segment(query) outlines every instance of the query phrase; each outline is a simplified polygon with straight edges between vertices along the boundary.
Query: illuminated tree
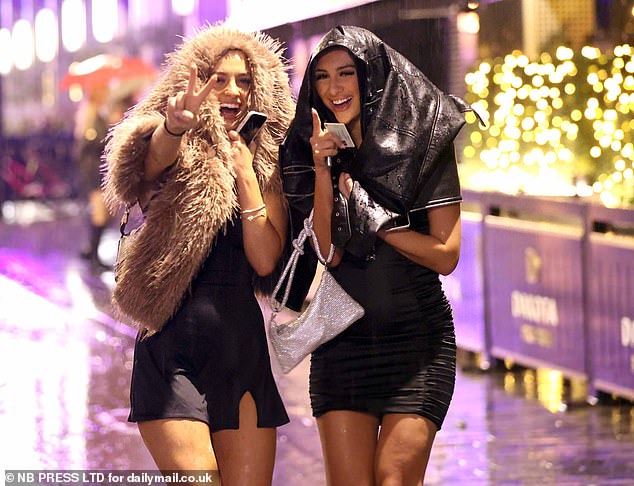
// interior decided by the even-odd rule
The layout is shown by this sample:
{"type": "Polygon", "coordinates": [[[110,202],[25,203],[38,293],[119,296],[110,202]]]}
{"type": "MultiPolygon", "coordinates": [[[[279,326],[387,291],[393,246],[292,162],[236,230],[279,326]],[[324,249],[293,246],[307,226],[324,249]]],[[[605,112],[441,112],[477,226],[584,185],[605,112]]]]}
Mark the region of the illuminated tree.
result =
{"type": "Polygon", "coordinates": [[[467,99],[488,122],[486,129],[477,124],[474,116],[468,119],[467,140],[463,150],[461,174],[467,187],[516,193],[590,196],[597,193],[606,206],[634,204],[634,119],[634,49],[627,44],[616,47],[608,56],[594,47],[586,46],[577,53],[562,45],[553,53],[544,53],[534,62],[518,51],[492,61],[482,61],[476,70],[467,74],[466,79],[469,91],[467,99]]]}

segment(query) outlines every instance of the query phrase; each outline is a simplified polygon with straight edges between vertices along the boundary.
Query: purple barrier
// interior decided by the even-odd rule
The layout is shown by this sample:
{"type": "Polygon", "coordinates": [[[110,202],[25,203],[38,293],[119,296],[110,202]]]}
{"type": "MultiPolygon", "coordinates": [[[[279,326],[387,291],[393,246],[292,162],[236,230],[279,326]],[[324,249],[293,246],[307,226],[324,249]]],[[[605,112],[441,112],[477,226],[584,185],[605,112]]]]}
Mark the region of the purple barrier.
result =
{"type": "Polygon", "coordinates": [[[482,214],[479,207],[474,207],[472,211],[469,206],[470,198],[469,194],[464,194],[465,204],[462,213],[462,232],[461,253],[458,265],[452,274],[442,277],[443,288],[452,306],[456,331],[456,338],[457,346],[468,351],[489,353],[485,341],[483,274],[482,263],[482,214]]]}
{"type": "Polygon", "coordinates": [[[585,207],[576,203],[525,197],[514,198],[502,195],[491,195],[489,205],[495,215],[486,215],[484,225],[484,241],[485,275],[491,355],[501,358],[510,358],[529,367],[555,367],[569,376],[587,377],[585,354],[585,329],[583,305],[583,255],[585,207]]]}
{"type": "Polygon", "coordinates": [[[634,399],[634,235],[631,230],[634,226],[634,210],[621,210],[593,207],[590,211],[590,218],[595,223],[600,222],[600,226],[606,233],[592,232],[589,241],[588,277],[589,321],[589,334],[590,358],[594,388],[634,399]],[[619,234],[618,226],[623,223],[625,228],[629,227],[629,234],[619,234]]]}

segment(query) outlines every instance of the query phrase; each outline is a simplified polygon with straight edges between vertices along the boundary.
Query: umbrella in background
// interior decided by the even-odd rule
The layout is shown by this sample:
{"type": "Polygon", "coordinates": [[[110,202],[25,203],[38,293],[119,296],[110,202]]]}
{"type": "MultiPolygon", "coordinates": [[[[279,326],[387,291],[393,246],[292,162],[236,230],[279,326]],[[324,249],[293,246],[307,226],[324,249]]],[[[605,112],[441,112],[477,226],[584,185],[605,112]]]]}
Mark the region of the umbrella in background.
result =
{"type": "Polygon", "coordinates": [[[122,57],[105,54],[101,54],[79,62],[75,62],[70,65],[68,72],[60,82],[60,89],[69,89],[74,85],[78,85],[84,90],[90,90],[98,87],[107,86],[113,83],[126,83],[153,78],[157,72],[156,67],[139,58],[131,57],[122,57]]]}

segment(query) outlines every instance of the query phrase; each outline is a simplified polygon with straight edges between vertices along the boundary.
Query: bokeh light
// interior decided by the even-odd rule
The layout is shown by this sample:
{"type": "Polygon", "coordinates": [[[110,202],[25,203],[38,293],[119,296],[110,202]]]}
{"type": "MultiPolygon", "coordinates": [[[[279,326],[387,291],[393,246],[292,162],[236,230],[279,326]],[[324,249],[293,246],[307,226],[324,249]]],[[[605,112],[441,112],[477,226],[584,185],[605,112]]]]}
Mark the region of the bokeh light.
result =
{"type": "Polygon", "coordinates": [[[465,78],[468,88],[467,99],[487,123],[487,127],[479,126],[476,117],[467,117],[467,132],[460,171],[465,185],[474,189],[543,195],[594,197],[607,206],[634,206],[634,122],[631,115],[634,110],[634,48],[624,43],[606,54],[594,46],[585,46],[578,53],[566,46],[560,46],[552,53],[543,53],[533,61],[517,50],[502,58],[481,61],[478,67],[465,78]]]}

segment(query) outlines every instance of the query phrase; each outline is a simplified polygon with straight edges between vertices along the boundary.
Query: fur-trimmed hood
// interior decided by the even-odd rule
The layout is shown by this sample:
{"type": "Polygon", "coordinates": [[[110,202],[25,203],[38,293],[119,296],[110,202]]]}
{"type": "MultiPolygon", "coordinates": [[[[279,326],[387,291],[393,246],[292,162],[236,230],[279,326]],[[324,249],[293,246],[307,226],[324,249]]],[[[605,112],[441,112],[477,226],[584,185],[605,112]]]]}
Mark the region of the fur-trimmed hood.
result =
{"type": "MultiPolygon", "coordinates": [[[[208,255],[215,235],[239,208],[230,153],[230,145],[216,98],[212,94],[200,107],[198,128],[184,135],[179,156],[174,167],[162,177],[160,188],[154,195],[145,213],[145,220],[141,230],[136,234],[118,272],[118,281],[113,293],[113,301],[123,318],[154,333],[174,314],[197,272],[208,255]]],[[[143,177],[144,163],[153,131],[164,119],[168,97],[186,89],[191,62],[197,64],[199,78],[206,80],[221,57],[229,50],[238,49],[247,55],[253,80],[249,108],[266,114],[269,118],[257,138],[258,146],[254,159],[255,172],[263,192],[282,192],[277,161],[278,150],[294,112],[286,66],[281,55],[281,45],[267,35],[246,33],[220,26],[205,27],[167,56],[162,76],[147,97],[126,114],[125,118],[110,131],[104,156],[104,187],[107,204],[112,210],[145,198],[149,188],[143,177]]]]}

